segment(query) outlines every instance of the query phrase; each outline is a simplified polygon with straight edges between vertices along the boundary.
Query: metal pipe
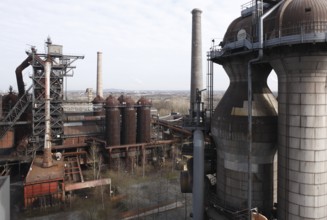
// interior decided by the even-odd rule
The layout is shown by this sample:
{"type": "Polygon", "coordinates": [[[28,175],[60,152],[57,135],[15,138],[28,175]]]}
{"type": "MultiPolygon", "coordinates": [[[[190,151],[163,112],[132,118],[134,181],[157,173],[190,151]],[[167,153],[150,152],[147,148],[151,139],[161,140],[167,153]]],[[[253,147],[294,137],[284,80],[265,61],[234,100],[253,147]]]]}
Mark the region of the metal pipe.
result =
{"type": "Polygon", "coordinates": [[[45,129],[44,146],[43,165],[43,167],[51,167],[52,165],[51,146],[51,139],[50,114],[50,77],[52,62],[51,64],[51,59],[52,58],[48,57],[44,64],[45,80],[45,129]]]}
{"type": "Polygon", "coordinates": [[[97,89],[96,93],[99,97],[103,98],[103,91],[102,74],[102,52],[97,52],[97,86],[96,90],[97,89]]]}
{"type": "Polygon", "coordinates": [[[199,129],[198,129],[194,131],[193,136],[193,146],[194,150],[193,157],[193,198],[192,204],[193,212],[193,219],[198,220],[202,220],[204,217],[204,137],[203,132],[199,129]]]}
{"type": "Polygon", "coordinates": [[[259,52],[257,57],[253,59],[251,59],[248,63],[248,213],[249,211],[248,220],[252,220],[252,210],[251,212],[252,206],[252,143],[253,139],[252,134],[252,71],[251,66],[252,64],[261,60],[263,56],[263,23],[264,19],[268,16],[281,5],[284,1],[285,0],[282,0],[270,9],[264,14],[260,16],[259,29],[259,52]]]}
{"type": "Polygon", "coordinates": [[[30,55],[16,68],[15,74],[16,72],[16,78],[19,94],[21,97],[25,92],[25,86],[23,78],[22,71],[29,66],[31,61],[32,61],[33,57],[34,56],[30,55]]]}

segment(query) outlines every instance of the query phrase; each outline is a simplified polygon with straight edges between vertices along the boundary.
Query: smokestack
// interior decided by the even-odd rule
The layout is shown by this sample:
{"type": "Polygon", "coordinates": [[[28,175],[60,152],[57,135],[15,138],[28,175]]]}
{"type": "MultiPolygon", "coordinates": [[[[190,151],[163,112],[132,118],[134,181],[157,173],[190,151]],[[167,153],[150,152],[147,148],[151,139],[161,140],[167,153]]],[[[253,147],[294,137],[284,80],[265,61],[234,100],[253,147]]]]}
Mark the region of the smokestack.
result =
{"type": "Polygon", "coordinates": [[[202,48],[201,27],[201,15],[202,11],[198,9],[193,9],[191,13],[192,13],[192,42],[191,63],[191,84],[190,103],[190,107],[191,115],[193,115],[194,111],[196,111],[195,107],[196,103],[196,89],[202,90],[203,88],[202,71],[202,48]]]}
{"type": "Polygon", "coordinates": [[[102,52],[97,52],[97,82],[96,95],[102,98],[103,98],[103,94],[102,77],[102,52]]]}
{"type": "Polygon", "coordinates": [[[44,67],[45,75],[45,129],[44,146],[43,163],[43,167],[51,167],[52,165],[51,145],[51,137],[50,118],[50,80],[51,64],[51,60],[48,56],[48,58],[45,63],[44,67]]]}

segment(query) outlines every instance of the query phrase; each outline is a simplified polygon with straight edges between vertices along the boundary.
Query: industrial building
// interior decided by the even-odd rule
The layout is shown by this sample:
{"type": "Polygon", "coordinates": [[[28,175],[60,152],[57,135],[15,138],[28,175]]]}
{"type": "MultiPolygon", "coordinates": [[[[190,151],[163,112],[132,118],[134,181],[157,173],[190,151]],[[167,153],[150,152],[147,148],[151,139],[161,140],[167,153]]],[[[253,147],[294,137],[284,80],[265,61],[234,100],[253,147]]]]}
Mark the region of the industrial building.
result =
{"type": "Polygon", "coordinates": [[[110,94],[107,98],[103,97],[102,80],[102,52],[97,52],[97,86],[95,99],[91,99],[90,89],[88,89],[88,100],[73,100],[67,99],[64,83],[67,77],[73,77],[72,70],[77,67],[72,64],[84,56],[63,55],[63,45],[54,45],[49,37],[45,43],[47,50],[43,53],[38,53],[36,48],[32,47],[27,53],[27,57],[16,69],[16,74],[18,94],[10,87],[9,92],[1,97],[0,148],[0,160],[1,176],[16,175],[23,177],[24,191],[24,208],[29,209],[38,207],[42,208],[62,205],[74,191],[91,187],[104,186],[111,188],[111,179],[94,175],[94,178],[86,178],[83,171],[90,164],[100,170],[102,164],[108,165],[109,169],[133,172],[134,166],[144,166],[151,160],[156,149],[166,146],[170,147],[176,140],[172,139],[162,140],[151,137],[153,124],[160,126],[160,120],[153,120],[151,116],[152,102],[143,97],[136,101],[128,96],[115,97],[110,94]],[[32,85],[26,89],[22,73],[30,65],[34,72],[31,76],[32,85]]]}
{"type": "Polygon", "coordinates": [[[230,85],[210,118],[210,131],[199,126],[193,130],[194,142],[193,167],[189,173],[182,175],[183,180],[182,191],[189,192],[193,188],[193,215],[195,219],[239,219],[320,220],[327,219],[327,196],[326,192],[327,180],[326,80],[327,74],[326,62],[327,56],[326,44],[327,22],[327,0],[263,0],[261,1],[252,1],[242,6],[241,15],[230,24],[221,42],[215,42],[208,52],[208,89],[211,93],[214,64],[222,65],[230,80],[230,85]],[[278,79],[278,98],[275,98],[267,85],[267,77],[273,69],[277,73],[278,79]],[[211,161],[206,154],[210,149],[216,150],[215,167],[207,170],[205,165],[211,161]],[[208,174],[216,174],[215,187],[209,181],[208,174]],[[212,136],[213,142],[207,146],[206,135],[212,136]]]}
{"type": "Polygon", "coordinates": [[[33,48],[27,52],[28,56],[16,70],[16,74],[19,94],[15,94],[12,89],[2,97],[2,115],[0,136],[2,175],[9,175],[11,164],[28,163],[30,167],[24,180],[24,195],[25,207],[57,205],[73,190],[102,185],[111,185],[111,178],[85,180],[80,166],[100,159],[89,155],[101,155],[111,169],[118,169],[122,166],[132,172],[135,164],[145,165],[152,151],[158,147],[174,144],[176,138],[154,140],[151,135],[151,126],[162,126],[181,135],[179,141],[189,138],[182,148],[182,153],[188,156],[187,167],[180,175],[181,192],[193,194],[193,206],[192,217],[197,220],[206,219],[228,219],[232,220],[255,219],[302,220],[327,220],[327,92],[326,88],[327,70],[327,0],[257,0],[244,4],[239,17],[230,24],[221,42],[215,42],[208,52],[207,85],[203,88],[202,81],[201,9],[192,9],[192,46],[191,65],[190,110],[181,127],[164,120],[154,120],[151,116],[151,102],[143,97],[136,101],[124,95],[103,97],[101,76],[102,68],[102,53],[98,52],[97,75],[97,95],[91,102],[69,101],[64,98],[63,82],[75,67],[71,64],[84,56],[63,55],[61,45],[54,45],[48,38],[46,53],[40,54],[33,48]],[[213,77],[215,64],[221,65],[230,79],[230,85],[218,105],[213,107],[213,77]],[[267,84],[267,79],[272,70],[278,75],[278,97],[274,96],[267,84]],[[33,67],[32,86],[25,90],[21,72],[29,65],[33,67]],[[85,104],[88,110],[71,111],[75,104],[85,104]],[[208,97],[206,102],[202,99],[205,89],[208,97]]]}

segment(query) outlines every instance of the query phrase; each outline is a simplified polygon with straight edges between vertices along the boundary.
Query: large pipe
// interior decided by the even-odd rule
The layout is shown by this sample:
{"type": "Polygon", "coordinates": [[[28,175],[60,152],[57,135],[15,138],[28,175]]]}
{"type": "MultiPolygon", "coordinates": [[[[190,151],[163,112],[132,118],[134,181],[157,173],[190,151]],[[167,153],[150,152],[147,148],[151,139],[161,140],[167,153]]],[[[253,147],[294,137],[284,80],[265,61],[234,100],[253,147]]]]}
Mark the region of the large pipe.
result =
{"type": "Polygon", "coordinates": [[[193,213],[193,218],[196,220],[202,220],[204,217],[204,137],[203,132],[199,129],[198,129],[194,131],[193,136],[193,146],[194,150],[193,155],[193,199],[192,203],[193,213]]]}
{"type": "Polygon", "coordinates": [[[48,57],[44,64],[45,80],[45,129],[44,146],[43,165],[43,167],[51,167],[52,165],[51,145],[51,137],[50,118],[50,79],[51,65],[51,61],[50,57],[48,57]]]}
{"type": "Polygon", "coordinates": [[[190,112],[192,117],[194,115],[192,114],[196,111],[195,107],[196,101],[196,89],[202,90],[203,88],[202,75],[202,48],[201,27],[201,15],[202,11],[198,9],[193,9],[191,13],[192,13],[192,41],[191,62],[191,83],[190,104],[190,112]]]}
{"type": "Polygon", "coordinates": [[[23,79],[22,71],[29,66],[31,61],[33,60],[32,55],[29,55],[16,69],[15,74],[16,72],[16,78],[18,89],[19,95],[22,96],[25,92],[25,87],[23,79]]]}
{"type": "Polygon", "coordinates": [[[102,52],[97,52],[97,86],[96,95],[102,98],[103,98],[103,93],[102,76],[102,52]]]}

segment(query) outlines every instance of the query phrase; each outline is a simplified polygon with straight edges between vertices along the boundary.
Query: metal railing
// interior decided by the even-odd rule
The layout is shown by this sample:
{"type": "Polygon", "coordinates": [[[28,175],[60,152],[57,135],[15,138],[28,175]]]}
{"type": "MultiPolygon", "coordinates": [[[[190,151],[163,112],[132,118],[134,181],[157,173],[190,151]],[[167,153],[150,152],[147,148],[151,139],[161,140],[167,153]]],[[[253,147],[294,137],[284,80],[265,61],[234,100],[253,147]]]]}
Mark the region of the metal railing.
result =
{"type": "MultiPolygon", "coordinates": [[[[327,21],[317,21],[311,22],[307,22],[303,22],[298,25],[289,26],[281,29],[275,29],[271,31],[264,34],[264,40],[263,44],[264,48],[271,47],[286,45],[298,44],[305,43],[312,43],[327,42],[327,21]]],[[[218,45],[213,46],[208,53],[208,56],[211,58],[219,57],[225,54],[226,52],[234,49],[243,48],[250,50],[254,50],[259,49],[259,43],[251,35],[247,34],[245,38],[241,40],[237,40],[237,32],[229,34],[234,37],[224,39],[224,44],[222,48],[218,45]]]]}

